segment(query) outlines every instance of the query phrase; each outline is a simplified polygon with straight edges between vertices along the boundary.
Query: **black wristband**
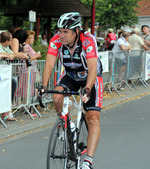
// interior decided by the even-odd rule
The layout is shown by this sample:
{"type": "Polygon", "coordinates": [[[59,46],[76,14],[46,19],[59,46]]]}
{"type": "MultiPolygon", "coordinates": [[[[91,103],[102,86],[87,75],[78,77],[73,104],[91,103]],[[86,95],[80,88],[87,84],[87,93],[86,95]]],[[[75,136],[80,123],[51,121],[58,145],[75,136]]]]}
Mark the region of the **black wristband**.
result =
{"type": "Polygon", "coordinates": [[[86,88],[83,88],[83,94],[82,92],[83,96],[85,93],[90,100],[91,97],[91,91],[88,87],[84,87],[86,88]]]}
{"type": "Polygon", "coordinates": [[[47,86],[43,85],[42,84],[41,89],[47,90],[47,86]]]}

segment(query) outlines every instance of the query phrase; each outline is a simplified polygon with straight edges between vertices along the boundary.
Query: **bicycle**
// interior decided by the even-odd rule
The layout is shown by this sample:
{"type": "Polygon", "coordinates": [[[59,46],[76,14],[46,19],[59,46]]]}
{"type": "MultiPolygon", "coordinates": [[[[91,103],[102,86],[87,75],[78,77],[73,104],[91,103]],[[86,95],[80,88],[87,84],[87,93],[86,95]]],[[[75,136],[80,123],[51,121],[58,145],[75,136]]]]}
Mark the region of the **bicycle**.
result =
{"type": "MultiPolygon", "coordinates": [[[[82,164],[86,153],[87,151],[87,143],[88,127],[85,118],[85,114],[83,113],[81,97],[78,105],[76,101],[72,101],[69,97],[71,95],[79,95],[80,93],[79,92],[69,91],[47,90],[42,93],[39,95],[46,93],[61,94],[65,96],[64,98],[62,111],[60,116],[59,114],[58,117],[57,121],[52,129],[52,130],[49,141],[47,156],[47,169],[72,169],[70,168],[80,169],[80,164],[82,164]],[[70,124],[72,124],[71,118],[69,117],[68,110],[69,105],[73,106],[78,109],[78,110],[76,121],[75,130],[73,133],[71,130],[70,124]]],[[[43,96],[39,97],[39,102],[41,107],[45,107],[42,103],[42,97],[43,96]]]]}

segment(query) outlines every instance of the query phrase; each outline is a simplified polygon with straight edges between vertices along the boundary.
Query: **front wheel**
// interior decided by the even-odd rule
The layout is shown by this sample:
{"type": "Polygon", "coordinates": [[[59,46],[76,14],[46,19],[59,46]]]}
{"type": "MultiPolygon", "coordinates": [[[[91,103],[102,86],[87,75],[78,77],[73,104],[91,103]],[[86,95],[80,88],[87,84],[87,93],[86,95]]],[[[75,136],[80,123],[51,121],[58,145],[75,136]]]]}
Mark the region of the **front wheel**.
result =
{"type": "Polygon", "coordinates": [[[56,123],[53,128],[51,133],[48,147],[47,158],[47,169],[67,169],[67,155],[68,157],[67,151],[67,147],[68,145],[66,131],[64,127],[64,122],[65,121],[61,120],[57,122],[56,123]]]}
{"type": "Polygon", "coordinates": [[[87,149],[87,145],[88,131],[88,127],[86,121],[85,116],[82,112],[82,116],[81,117],[79,130],[77,136],[78,134],[77,143],[77,153],[78,155],[77,168],[81,167],[82,164],[84,160],[86,153],[87,149]]]}

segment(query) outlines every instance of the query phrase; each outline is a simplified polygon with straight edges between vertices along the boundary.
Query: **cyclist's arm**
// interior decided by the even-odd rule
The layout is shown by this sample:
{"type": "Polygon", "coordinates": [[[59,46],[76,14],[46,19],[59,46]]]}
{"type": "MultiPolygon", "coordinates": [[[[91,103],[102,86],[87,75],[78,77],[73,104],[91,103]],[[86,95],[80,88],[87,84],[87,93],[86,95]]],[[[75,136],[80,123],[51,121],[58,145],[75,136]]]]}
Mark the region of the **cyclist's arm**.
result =
{"type": "Polygon", "coordinates": [[[47,56],[44,70],[43,74],[43,78],[42,81],[44,86],[47,86],[49,79],[51,75],[52,70],[54,67],[56,60],[57,57],[53,55],[49,54],[47,54],[47,56]]]}
{"type": "Polygon", "coordinates": [[[93,86],[93,85],[95,82],[97,74],[97,58],[89,58],[87,61],[88,73],[87,82],[85,87],[87,87],[91,90],[93,86]]]}

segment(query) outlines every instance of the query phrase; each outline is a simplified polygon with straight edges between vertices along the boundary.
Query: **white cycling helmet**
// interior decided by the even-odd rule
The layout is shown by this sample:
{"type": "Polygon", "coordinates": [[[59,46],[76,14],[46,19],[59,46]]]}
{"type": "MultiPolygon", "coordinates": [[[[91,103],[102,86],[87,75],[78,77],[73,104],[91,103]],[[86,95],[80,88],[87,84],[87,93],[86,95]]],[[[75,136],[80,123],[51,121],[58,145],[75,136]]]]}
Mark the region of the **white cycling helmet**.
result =
{"type": "Polygon", "coordinates": [[[57,23],[57,27],[60,28],[69,29],[73,29],[77,27],[81,27],[81,15],[77,12],[69,12],[71,13],[66,13],[62,15],[61,16],[58,21],[57,23]]]}

